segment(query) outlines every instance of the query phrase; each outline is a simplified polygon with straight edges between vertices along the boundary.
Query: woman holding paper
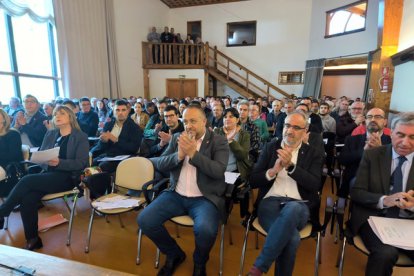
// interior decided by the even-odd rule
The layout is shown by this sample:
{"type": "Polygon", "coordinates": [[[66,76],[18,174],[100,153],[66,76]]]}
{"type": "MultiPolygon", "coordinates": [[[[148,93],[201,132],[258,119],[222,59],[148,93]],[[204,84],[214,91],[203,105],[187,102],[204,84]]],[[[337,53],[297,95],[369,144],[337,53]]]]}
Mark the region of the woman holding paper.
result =
{"type": "MultiPolygon", "coordinates": [[[[0,173],[0,181],[6,180],[8,166],[14,163],[17,163],[23,160],[22,152],[21,147],[22,144],[20,134],[16,131],[10,128],[10,118],[8,114],[2,109],[0,109],[0,173]]],[[[15,184],[14,181],[7,181],[7,183],[1,182],[0,183],[0,197],[6,197],[15,184]]]]}
{"type": "Polygon", "coordinates": [[[41,166],[46,169],[38,174],[31,174],[27,175],[21,179],[10,193],[6,201],[0,207],[0,229],[3,229],[4,217],[9,215],[15,206],[20,205],[20,211],[23,223],[26,240],[27,240],[25,248],[29,250],[40,249],[43,245],[38,233],[38,215],[37,210],[38,204],[43,196],[47,194],[61,192],[69,190],[75,187],[79,182],[79,176],[81,172],[88,164],[88,154],[89,146],[87,135],[81,131],[76,119],[76,115],[67,106],[58,106],[53,112],[52,129],[48,130],[44,138],[40,151],[50,149],[56,147],[60,147],[58,157],[52,159],[41,166]]]}
{"type": "MultiPolygon", "coordinates": [[[[239,113],[236,108],[226,108],[223,114],[223,127],[213,129],[215,133],[226,137],[228,141],[230,150],[229,154],[229,158],[226,170],[228,172],[236,172],[240,173],[240,177],[236,180],[234,192],[238,191],[237,187],[247,179],[253,164],[249,159],[250,139],[250,135],[246,130],[241,129],[239,117],[239,113]]],[[[243,217],[247,214],[247,210],[242,207],[249,207],[241,204],[240,213],[241,217],[243,217]]],[[[248,198],[246,202],[242,202],[248,204],[248,198]]]]}

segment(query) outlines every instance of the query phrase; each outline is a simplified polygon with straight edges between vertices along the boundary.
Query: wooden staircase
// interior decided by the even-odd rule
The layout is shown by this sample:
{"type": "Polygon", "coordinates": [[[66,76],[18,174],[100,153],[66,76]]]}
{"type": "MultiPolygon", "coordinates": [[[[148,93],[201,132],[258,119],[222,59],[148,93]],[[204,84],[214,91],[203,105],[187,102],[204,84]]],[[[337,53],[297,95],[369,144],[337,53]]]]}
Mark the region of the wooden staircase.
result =
{"type": "MultiPolygon", "coordinates": [[[[156,43],[142,42],[143,66],[144,70],[155,69],[204,69],[207,75],[212,78],[223,83],[241,95],[247,98],[252,97],[271,97],[275,98],[286,97],[290,98],[291,95],[258,75],[220,51],[215,47],[210,47],[208,43],[198,45],[190,44],[176,44],[156,43]]],[[[207,85],[205,90],[209,90],[207,85]]]]}

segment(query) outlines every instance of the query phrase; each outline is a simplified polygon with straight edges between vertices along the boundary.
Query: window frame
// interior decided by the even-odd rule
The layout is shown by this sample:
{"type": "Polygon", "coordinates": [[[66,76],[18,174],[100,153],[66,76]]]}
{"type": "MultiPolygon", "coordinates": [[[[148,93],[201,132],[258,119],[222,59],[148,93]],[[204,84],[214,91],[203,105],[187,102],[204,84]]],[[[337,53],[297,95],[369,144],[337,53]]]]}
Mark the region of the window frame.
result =
{"type": "Polygon", "coordinates": [[[226,47],[231,47],[250,46],[256,46],[257,36],[257,21],[253,20],[254,21],[245,21],[233,22],[229,22],[227,23],[226,42],[226,47]],[[237,44],[229,44],[229,40],[231,28],[232,26],[236,26],[237,25],[245,25],[247,26],[254,25],[254,41],[250,43],[244,43],[246,44],[241,43],[237,44]]]}
{"type": "Polygon", "coordinates": [[[364,31],[366,30],[368,9],[368,0],[361,0],[330,10],[326,12],[325,21],[325,34],[324,38],[328,38],[340,36],[364,31]],[[366,5],[365,14],[365,18],[364,27],[357,29],[349,31],[345,31],[343,32],[330,35],[329,32],[331,17],[330,19],[330,14],[333,13],[343,10],[346,10],[347,8],[359,5],[365,3],[366,5]]]}
{"type": "Polygon", "coordinates": [[[50,49],[49,53],[51,62],[51,76],[45,75],[34,74],[26,73],[20,73],[18,69],[16,49],[14,39],[14,31],[13,27],[12,16],[0,8],[0,12],[4,14],[6,34],[7,43],[9,52],[10,62],[11,71],[0,71],[0,75],[12,76],[13,80],[14,90],[14,96],[22,99],[22,95],[20,83],[20,77],[32,78],[36,78],[48,80],[53,80],[53,98],[60,96],[59,80],[60,82],[62,78],[58,76],[58,71],[57,52],[55,46],[54,40],[55,38],[54,34],[53,25],[49,22],[40,24],[47,24],[48,42],[50,49]]]}

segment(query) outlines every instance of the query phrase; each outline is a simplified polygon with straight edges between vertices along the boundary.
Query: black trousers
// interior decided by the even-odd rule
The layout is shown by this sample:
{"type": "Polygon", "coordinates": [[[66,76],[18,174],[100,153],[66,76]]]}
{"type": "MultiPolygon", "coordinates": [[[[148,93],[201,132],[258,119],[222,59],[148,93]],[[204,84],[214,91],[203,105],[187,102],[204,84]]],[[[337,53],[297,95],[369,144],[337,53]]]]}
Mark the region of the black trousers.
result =
{"type": "Polygon", "coordinates": [[[24,228],[25,236],[27,240],[34,238],[38,236],[38,204],[43,196],[47,194],[62,192],[74,188],[75,183],[72,181],[71,172],[52,171],[43,173],[27,175],[19,181],[10,193],[6,201],[0,207],[0,217],[4,217],[8,216],[14,208],[20,204],[20,212],[24,228]]]}
{"type": "Polygon", "coordinates": [[[403,252],[412,260],[414,260],[414,251],[410,251],[401,249],[382,243],[381,241],[373,231],[368,222],[363,224],[360,230],[360,235],[365,245],[370,252],[367,263],[365,273],[366,276],[392,276],[393,268],[396,263],[398,259],[399,252],[403,252]]]}

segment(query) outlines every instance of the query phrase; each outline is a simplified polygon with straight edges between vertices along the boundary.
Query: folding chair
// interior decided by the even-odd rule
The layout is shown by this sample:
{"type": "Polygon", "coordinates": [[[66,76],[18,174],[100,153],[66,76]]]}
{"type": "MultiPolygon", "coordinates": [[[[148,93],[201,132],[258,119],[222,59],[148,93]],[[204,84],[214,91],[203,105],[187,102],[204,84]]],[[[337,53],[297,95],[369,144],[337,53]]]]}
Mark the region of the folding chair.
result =
{"type": "Polygon", "coordinates": [[[121,194],[116,191],[119,188],[130,190],[142,191],[144,185],[147,184],[154,183],[154,169],[150,160],[142,157],[133,157],[119,162],[116,172],[115,182],[113,184],[113,192],[109,194],[102,196],[91,202],[92,209],[90,217],[87,240],[85,248],[85,253],[89,252],[94,216],[96,214],[104,216],[114,215],[118,215],[121,227],[124,228],[120,215],[127,212],[140,210],[146,203],[144,196],[136,197],[131,197],[139,200],[139,206],[126,208],[106,209],[98,209],[98,202],[121,194]]]}

